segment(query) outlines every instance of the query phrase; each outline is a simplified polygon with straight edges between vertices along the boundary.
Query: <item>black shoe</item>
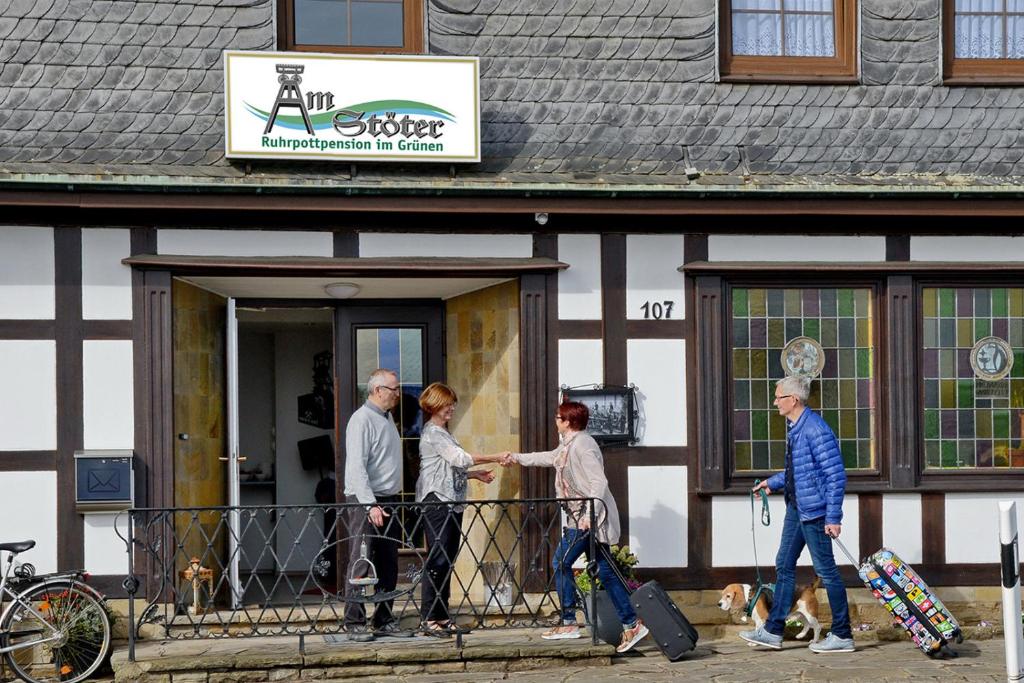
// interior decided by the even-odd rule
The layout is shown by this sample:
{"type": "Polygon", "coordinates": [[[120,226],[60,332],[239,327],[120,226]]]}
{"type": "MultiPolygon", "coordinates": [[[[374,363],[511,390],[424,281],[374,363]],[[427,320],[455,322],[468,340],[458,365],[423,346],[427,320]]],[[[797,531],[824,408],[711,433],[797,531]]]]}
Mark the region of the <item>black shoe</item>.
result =
{"type": "Polygon", "coordinates": [[[412,637],[414,632],[402,629],[397,621],[391,621],[382,625],[374,627],[373,635],[380,637],[412,637]]]}
{"type": "Polygon", "coordinates": [[[347,635],[349,641],[354,642],[370,642],[375,640],[375,633],[368,631],[350,631],[347,635]]]}

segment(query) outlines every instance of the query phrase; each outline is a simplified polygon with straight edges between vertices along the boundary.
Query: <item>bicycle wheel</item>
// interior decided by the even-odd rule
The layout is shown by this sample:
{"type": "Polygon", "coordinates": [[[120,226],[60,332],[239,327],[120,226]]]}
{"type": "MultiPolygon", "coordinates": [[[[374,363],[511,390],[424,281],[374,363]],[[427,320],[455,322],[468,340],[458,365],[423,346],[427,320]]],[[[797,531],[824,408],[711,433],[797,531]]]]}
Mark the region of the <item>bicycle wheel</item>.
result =
{"type": "Polygon", "coordinates": [[[99,596],[89,587],[74,581],[45,582],[28,590],[12,608],[0,626],[0,641],[7,647],[19,647],[5,655],[10,667],[19,676],[30,683],[75,683],[85,680],[103,664],[109,651],[111,639],[111,627],[109,618],[99,596]]]}

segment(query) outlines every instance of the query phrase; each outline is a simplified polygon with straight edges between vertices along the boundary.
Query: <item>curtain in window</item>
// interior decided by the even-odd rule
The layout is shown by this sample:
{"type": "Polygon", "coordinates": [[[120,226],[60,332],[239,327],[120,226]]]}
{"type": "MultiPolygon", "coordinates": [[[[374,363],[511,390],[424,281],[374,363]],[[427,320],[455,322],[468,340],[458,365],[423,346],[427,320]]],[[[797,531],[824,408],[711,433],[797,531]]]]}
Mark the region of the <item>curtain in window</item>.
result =
{"type": "Polygon", "coordinates": [[[981,59],[1024,58],[1024,0],[956,0],[954,7],[954,55],[958,58],[981,59]]]}
{"type": "Polygon", "coordinates": [[[833,57],[835,53],[834,14],[834,0],[732,0],[732,52],[737,55],[833,57]]]}

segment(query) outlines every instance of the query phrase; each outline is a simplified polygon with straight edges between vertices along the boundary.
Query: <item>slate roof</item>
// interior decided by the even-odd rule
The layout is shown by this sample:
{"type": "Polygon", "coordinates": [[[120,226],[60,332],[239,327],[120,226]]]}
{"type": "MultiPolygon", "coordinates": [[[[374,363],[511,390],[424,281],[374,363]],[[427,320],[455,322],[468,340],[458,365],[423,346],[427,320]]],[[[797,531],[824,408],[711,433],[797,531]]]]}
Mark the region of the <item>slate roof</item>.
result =
{"type": "Polygon", "coordinates": [[[381,186],[594,188],[615,185],[646,188],[902,188],[1017,189],[1024,184],[1024,87],[942,87],[939,0],[861,0],[860,86],[723,84],[716,81],[716,13],[714,0],[426,0],[430,53],[481,56],[482,163],[457,167],[454,179],[448,167],[360,164],[353,178],[350,165],[235,163],[223,159],[222,49],[276,49],[275,0],[7,0],[0,8],[0,181],[247,185],[323,187],[381,186]],[[705,175],[692,184],[683,168],[693,165],[705,175]]]}

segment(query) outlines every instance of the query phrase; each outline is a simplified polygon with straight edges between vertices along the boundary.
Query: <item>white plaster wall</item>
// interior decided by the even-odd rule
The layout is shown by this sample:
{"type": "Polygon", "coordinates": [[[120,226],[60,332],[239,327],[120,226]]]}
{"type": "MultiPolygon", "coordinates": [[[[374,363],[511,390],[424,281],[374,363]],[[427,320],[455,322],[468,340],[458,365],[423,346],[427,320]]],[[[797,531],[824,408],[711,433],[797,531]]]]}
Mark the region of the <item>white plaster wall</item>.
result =
{"type": "Polygon", "coordinates": [[[921,494],[901,494],[883,494],[883,546],[893,550],[908,563],[921,563],[923,559],[922,520],[921,494]]]}
{"type": "MultiPolygon", "coordinates": [[[[712,498],[712,567],[753,567],[755,563],[752,537],[750,500],[748,496],[720,496],[712,498]]],[[[755,506],[756,521],[755,528],[758,560],[761,568],[774,567],[781,538],[786,509],[783,497],[777,493],[768,497],[772,524],[765,528],[760,521],[760,502],[755,506]]],[[[847,494],[844,499],[842,532],[840,538],[854,556],[859,556],[859,498],[855,495],[847,494]]],[[[810,553],[805,549],[797,563],[801,566],[811,566],[810,553]]],[[[850,563],[836,547],[834,553],[837,564],[844,566],[850,563]]]]}
{"type": "Polygon", "coordinates": [[[527,258],[533,256],[533,237],[529,234],[438,234],[416,233],[381,233],[365,232],[359,234],[359,257],[510,257],[527,258]]]}
{"type": "Polygon", "coordinates": [[[126,229],[83,229],[82,234],[82,311],[84,319],[114,319],[127,320],[132,318],[131,268],[121,263],[122,259],[130,255],[130,231],[126,229]]]}
{"type": "Polygon", "coordinates": [[[308,231],[215,230],[193,229],[159,229],[157,235],[157,249],[160,254],[186,255],[249,256],[312,256],[333,257],[333,233],[329,231],[316,232],[308,231]]]}
{"type": "Polygon", "coordinates": [[[1018,528],[1024,530],[1024,493],[950,493],[945,495],[946,559],[947,563],[999,563],[999,521],[998,502],[1012,499],[1017,504],[1018,528]]]}
{"type": "Polygon", "coordinates": [[[33,549],[19,555],[19,561],[32,563],[40,573],[57,571],[57,510],[56,471],[32,471],[28,472],[0,472],[0,519],[4,520],[0,530],[4,541],[11,542],[27,540],[34,540],[38,543],[33,549]]]}
{"type": "Polygon", "coordinates": [[[641,417],[639,446],[686,446],[687,427],[686,404],[685,346],[684,340],[630,339],[627,343],[627,374],[629,383],[636,384],[641,417]]]}
{"type": "Polygon", "coordinates": [[[115,531],[115,525],[122,536],[127,537],[127,515],[122,514],[118,520],[118,513],[90,513],[84,515],[84,554],[86,571],[98,575],[126,575],[128,571],[128,556],[125,544],[115,531]]]}
{"type": "Polygon", "coordinates": [[[0,226],[0,319],[53,319],[55,315],[55,277],[53,228],[39,227],[0,226]]]}
{"type": "MultiPolygon", "coordinates": [[[[627,319],[644,319],[644,303],[659,303],[665,312],[662,319],[685,319],[684,300],[684,276],[678,269],[683,262],[684,235],[628,235],[626,239],[627,267],[626,279],[627,319]],[[670,313],[665,302],[671,303],[670,313]]],[[[653,317],[650,306],[647,311],[653,317]]]]}
{"type": "Polygon", "coordinates": [[[686,567],[688,563],[688,526],[687,468],[683,466],[631,466],[627,468],[628,474],[629,508],[629,545],[639,559],[640,567],[686,567]]]}
{"type": "Polygon", "coordinates": [[[993,261],[1024,261],[1024,237],[998,236],[911,236],[910,251],[911,260],[966,262],[993,261]]]}
{"type": "Polygon", "coordinates": [[[569,268],[560,272],[558,278],[558,308],[559,318],[567,320],[586,319],[602,319],[601,284],[601,251],[599,235],[558,235],[558,260],[569,265],[569,268]]]}
{"type": "Polygon", "coordinates": [[[0,450],[55,450],[57,441],[56,432],[56,346],[54,340],[0,340],[0,380],[4,389],[0,393],[0,450]]]}
{"type": "Polygon", "coordinates": [[[570,387],[594,383],[601,384],[604,380],[603,355],[603,340],[594,340],[560,339],[558,345],[558,368],[559,385],[566,385],[570,387]]]}
{"type": "Polygon", "coordinates": [[[713,235],[708,238],[709,261],[804,261],[817,262],[884,261],[886,252],[884,236],[859,236],[851,235],[829,236],[785,235],[713,235]]]}
{"type": "Polygon", "coordinates": [[[84,423],[83,444],[85,449],[130,449],[134,447],[133,373],[133,343],[129,340],[85,340],[83,344],[83,419],[84,423]]]}

